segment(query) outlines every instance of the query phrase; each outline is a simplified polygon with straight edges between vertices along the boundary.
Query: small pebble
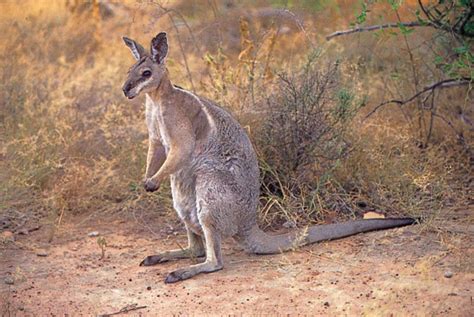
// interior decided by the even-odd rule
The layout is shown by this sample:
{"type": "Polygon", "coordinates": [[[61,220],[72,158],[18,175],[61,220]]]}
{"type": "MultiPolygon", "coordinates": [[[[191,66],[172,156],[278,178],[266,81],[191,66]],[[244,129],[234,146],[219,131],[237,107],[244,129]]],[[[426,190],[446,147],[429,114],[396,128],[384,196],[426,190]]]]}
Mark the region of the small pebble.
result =
{"type": "Polygon", "coordinates": [[[40,257],[44,257],[48,256],[48,252],[47,254],[46,250],[37,250],[36,255],[40,257]]]}
{"type": "Polygon", "coordinates": [[[444,277],[447,278],[451,278],[453,276],[453,272],[451,271],[447,271],[444,273],[444,277]]]}
{"type": "Polygon", "coordinates": [[[30,232],[26,229],[21,229],[23,230],[18,231],[18,234],[23,235],[28,235],[29,233],[30,232]]]}
{"type": "Polygon", "coordinates": [[[98,231],[95,231],[88,233],[88,236],[91,237],[98,237],[99,236],[99,232],[98,231]]]}
{"type": "Polygon", "coordinates": [[[5,231],[1,233],[2,240],[9,241],[13,241],[15,240],[14,235],[11,231],[5,231]]]}
{"type": "Polygon", "coordinates": [[[4,279],[5,284],[9,285],[13,285],[14,283],[14,281],[13,277],[9,276],[4,279]]]}

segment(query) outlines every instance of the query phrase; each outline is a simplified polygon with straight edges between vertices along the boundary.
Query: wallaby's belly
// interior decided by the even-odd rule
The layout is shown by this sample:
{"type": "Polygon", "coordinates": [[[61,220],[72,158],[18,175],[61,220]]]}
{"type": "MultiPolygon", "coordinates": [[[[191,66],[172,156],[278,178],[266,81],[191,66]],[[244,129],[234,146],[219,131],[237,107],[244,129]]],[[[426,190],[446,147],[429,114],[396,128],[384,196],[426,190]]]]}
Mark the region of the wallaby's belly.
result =
{"type": "Polygon", "coordinates": [[[199,235],[201,235],[202,231],[197,212],[195,187],[196,181],[196,177],[187,171],[182,170],[170,176],[171,189],[173,200],[173,206],[181,220],[187,225],[190,230],[199,235]]]}
{"type": "Polygon", "coordinates": [[[231,115],[216,106],[207,104],[207,112],[212,122],[213,129],[206,140],[198,140],[195,154],[191,166],[195,190],[196,208],[196,217],[199,223],[210,222],[213,227],[218,228],[222,236],[234,236],[255,226],[258,206],[259,188],[259,170],[255,153],[248,137],[244,131],[231,115]]]}
{"type": "Polygon", "coordinates": [[[201,225],[206,212],[212,211],[209,219],[221,232],[225,236],[233,236],[255,224],[259,192],[258,187],[255,183],[254,177],[249,177],[252,170],[248,163],[237,157],[230,160],[222,160],[222,158],[211,155],[212,151],[196,152],[192,164],[170,176],[174,207],[180,217],[190,230],[197,234],[202,235],[201,225]]]}

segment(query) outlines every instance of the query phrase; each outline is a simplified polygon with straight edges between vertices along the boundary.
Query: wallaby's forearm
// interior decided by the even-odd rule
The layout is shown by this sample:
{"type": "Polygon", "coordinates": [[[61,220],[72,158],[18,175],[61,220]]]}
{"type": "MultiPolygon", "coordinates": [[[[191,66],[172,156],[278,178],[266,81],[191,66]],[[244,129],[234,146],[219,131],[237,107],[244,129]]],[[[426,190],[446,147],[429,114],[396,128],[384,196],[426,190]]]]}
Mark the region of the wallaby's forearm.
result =
{"type": "Polygon", "coordinates": [[[158,171],[151,178],[155,181],[159,183],[163,181],[171,175],[178,171],[189,163],[193,152],[195,143],[193,139],[188,139],[185,143],[178,146],[171,146],[168,154],[163,164],[158,171]]]}
{"type": "Polygon", "coordinates": [[[159,140],[150,138],[149,140],[149,144],[147,156],[147,160],[145,176],[146,179],[151,177],[156,174],[165,161],[166,159],[166,152],[164,147],[159,140]]]}
{"type": "Polygon", "coordinates": [[[164,163],[155,174],[151,177],[153,182],[160,184],[171,175],[175,173],[185,166],[189,164],[195,147],[195,134],[192,128],[192,124],[186,116],[185,114],[179,112],[169,114],[164,121],[175,121],[175,124],[165,125],[162,128],[169,137],[169,148],[164,163]]]}

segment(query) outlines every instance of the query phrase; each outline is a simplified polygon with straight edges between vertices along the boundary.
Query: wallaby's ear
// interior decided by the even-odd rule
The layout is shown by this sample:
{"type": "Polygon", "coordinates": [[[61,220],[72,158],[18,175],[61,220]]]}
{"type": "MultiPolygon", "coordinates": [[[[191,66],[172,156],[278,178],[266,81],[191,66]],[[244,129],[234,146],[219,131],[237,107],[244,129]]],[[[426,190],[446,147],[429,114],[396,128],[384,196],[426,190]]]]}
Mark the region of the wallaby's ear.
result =
{"type": "Polygon", "coordinates": [[[145,49],[139,44],[137,43],[133,40],[126,37],[122,37],[125,43],[130,49],[134,57],[137,61],[141,59],[146,53],[145,49]]]}
{"type": "Polygon", "coordinates": [[[167,36],[165,32],[161,32],[151,40],[151,54],[154,61],[160,64],[162,64],[168,52],[168,47],[167,36]]]}

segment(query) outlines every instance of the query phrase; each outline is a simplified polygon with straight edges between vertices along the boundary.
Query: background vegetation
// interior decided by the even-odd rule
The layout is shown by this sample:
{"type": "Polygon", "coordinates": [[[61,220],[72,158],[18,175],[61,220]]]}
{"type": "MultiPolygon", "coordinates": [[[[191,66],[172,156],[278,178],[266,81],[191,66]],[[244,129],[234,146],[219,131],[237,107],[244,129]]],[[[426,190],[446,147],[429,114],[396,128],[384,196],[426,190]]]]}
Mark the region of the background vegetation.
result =
{"type": "Polygon", "coordinates": [[[24,2],[22,6],[9,2],[1,4],[0,87],[0,214],[3,218],[34,217],[58,227],[64,217],[80,213],[121,211],[128,212],[154,208],[172,212],[169,191],[164,187],[159,193],[147,194],[142,188],[147,140],[142,97],[129,103],[121,94],[121,85],[133,60],[120,38],[125,34],[146,46],[158,31],[167,31],[171,42],[168,64],[173,82],[204,96],[214,99],[234,114],[248,131],[259,155],[262,174],[261,224],[267,226],[290,226],[356,217],[369,209],[392,215],[424,215],[429,221],[446,217],[452,207],[472,205],[474,108],[472,98],[473,58],[473,5],[468,1],[358,1],[215,1],[194,0],[190,1],[129,1],[125,2],[93,1],[24,2]],[[333,32],[353,28],[355,32],[325,39],[333,32]]]}

